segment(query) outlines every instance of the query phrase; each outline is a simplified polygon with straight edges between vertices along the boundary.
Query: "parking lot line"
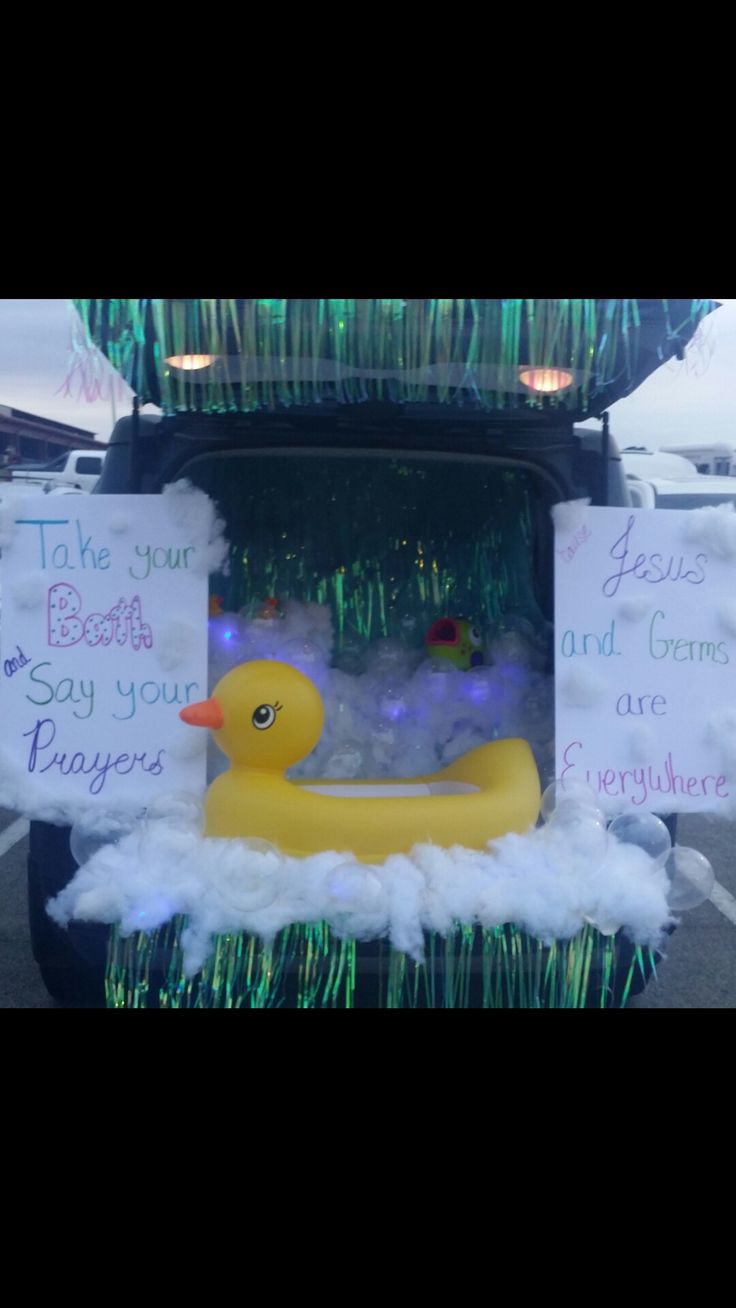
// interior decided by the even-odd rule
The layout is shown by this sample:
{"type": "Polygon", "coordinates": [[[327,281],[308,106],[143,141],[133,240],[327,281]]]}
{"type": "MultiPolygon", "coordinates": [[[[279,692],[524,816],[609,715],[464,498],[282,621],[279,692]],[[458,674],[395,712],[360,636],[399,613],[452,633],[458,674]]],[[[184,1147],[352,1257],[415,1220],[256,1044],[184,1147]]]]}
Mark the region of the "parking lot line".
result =
{"type": "Polygon", "coordinates": [[[716,880],[711,895],[711,901],[714,905],[732,924],[736,925],[736,899],[722,886],[716,880]]]}
{"type": "Polygon", "coordinates": [[[28,835],[30,827],[27,819],[19,818],[7,826],[0,834],[0,858],[17,843],[28,835]]]}

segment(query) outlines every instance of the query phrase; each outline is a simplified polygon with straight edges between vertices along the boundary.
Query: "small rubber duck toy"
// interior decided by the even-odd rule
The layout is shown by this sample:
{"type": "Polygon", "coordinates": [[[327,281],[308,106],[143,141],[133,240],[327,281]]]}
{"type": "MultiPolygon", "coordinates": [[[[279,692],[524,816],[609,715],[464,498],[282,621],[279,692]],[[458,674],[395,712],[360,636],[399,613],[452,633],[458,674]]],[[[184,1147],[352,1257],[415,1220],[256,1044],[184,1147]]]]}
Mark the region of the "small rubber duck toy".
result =
{"type": "Polygon", "coordinates": [[[269,622],[283,618],[285,616],[280,601],[275,597],[271,596],[266,598],[262,606],[253,614],[253,620],[261,622],[269,622]]]}
{"type": "Polygon", "coordinates": [[[425,637],[425,643],[429,656],[448,659],[457,668],[464,671],[483,664],[482,637],[479,629],[466,619],[443,617],[433,622],[425,637]]]}

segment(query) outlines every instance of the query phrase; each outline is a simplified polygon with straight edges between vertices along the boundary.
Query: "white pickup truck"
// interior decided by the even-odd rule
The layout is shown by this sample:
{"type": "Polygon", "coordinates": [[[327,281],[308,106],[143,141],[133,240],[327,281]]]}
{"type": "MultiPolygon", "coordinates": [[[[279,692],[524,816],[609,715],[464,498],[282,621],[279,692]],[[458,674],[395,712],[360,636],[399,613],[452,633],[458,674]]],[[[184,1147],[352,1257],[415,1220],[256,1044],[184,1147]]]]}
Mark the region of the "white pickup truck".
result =
{"type": "Polygon", "coordinates": [[[65,487],[85,491],[91,491],[97,483],[102,470],[105,453],[92,450],[70,450],[53,462],[11,469],[11,479],[14,484],[31,485],[49,492],[59,487],[65,487]]]}
{"type": "Polygon", "coordinates": [[[736,505],[736,477],[702,474],[698,473],[692,461],[671,451],[638,449],[625,449],[620,453],[632,505],[641,508],[696,508],[729,503],[736,505]]]}

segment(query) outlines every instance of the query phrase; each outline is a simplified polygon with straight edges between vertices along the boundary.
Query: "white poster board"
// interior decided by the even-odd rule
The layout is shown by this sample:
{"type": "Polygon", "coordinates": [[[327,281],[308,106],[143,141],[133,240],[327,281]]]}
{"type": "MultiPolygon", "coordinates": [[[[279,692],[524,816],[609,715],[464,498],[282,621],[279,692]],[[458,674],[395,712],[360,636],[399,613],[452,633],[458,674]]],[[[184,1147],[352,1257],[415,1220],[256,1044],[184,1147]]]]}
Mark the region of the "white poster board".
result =
{"type": "Polygon", "coordinates": [[[607,813],[628,811],[732,813],[736,794],[736,516],[731,505],[699,510],[634,510],[627,508],[590,508],[581,503],[558,506],[555,512],[555,605],[556,777],[590,784],[607,813]]]}
{"type": "Polygon", "coordinates": [[[69,496],[27,495],[3,501],[0,711],[0,802],[40,817],[46,812],[69,816],[94,804],[109,809],[145,806],[159,793],[178,790],[201,793],[205,783],[205,734],[183,724],[178,709],[207,696],[207,546],[211,504],[202,493],[185,488],[184,494],[133,496],[69,496]]]}

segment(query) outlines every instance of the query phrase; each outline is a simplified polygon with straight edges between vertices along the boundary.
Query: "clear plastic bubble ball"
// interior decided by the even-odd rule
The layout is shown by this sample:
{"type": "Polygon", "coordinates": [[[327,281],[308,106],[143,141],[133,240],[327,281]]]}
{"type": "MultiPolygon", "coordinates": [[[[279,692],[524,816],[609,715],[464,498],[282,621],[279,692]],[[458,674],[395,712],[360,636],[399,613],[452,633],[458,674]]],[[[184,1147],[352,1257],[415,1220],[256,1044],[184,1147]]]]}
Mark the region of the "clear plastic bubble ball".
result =
{"type": "Polygon", "coordinates": [[[532,650],[527,639],[521,633],[514,631],[506,631],[493,640],[490,646],[490,651],[493,664],[506,664],[527,667],[532,660],[532,650]]]}
{"type": "Polygon", "coordinates": [[[325,764],[325,776],[334,779],[349,779],[359,776],[364,760],[363,750],[359,742],[347,741],[337,747],[330,755],[325,764]]]}
{"type": "Polygon", "coordinates": [[[260,910],[269,906],[276,900],[279,892],[279,886],[278,881],[272,870],[251,868],[245,871],[239,880],[237,887],[230,892],[237,907],[247,912],[260,910]]]}
{"type": "Polygon", "coordinates": [[[640,848],[659,865],[663,866],[669,855],[672,845],[670,834],[664,822],[653,814],[648,812],[619,814],[610,824],[609,833],[622,843],[635,845],[640,848]]]}
{"type": "Polygon", "coordinates": [[[73,824],[70,834],[70,850],[79,867],[84,865],[104,846],[117,844],[139,826],[141,813],[90,810],[73,824]]]}
{"type": "Polygon", "coordinates": [[[182,829],[195,831],[199,834],[203,834],[205,822],[203,805],[197,795],[183,791],[173,791],[159,796],[149,805],[146,811],[147,823],[158,822],[182,829]]]}
{"type": "Polygon", "coordinates": [[[368,665],[371,672],[381,676],[399,671],[404,667],[406,659],[406,650],[399,640],[387,638],[378,640],[372,645],[368,653],[368,665]]]}
{"type": "Polygon", "coordinates": [[[528,643],[534,643],[537,639],[537,632],[532,622],[518,614],[512,613],[508,613],[504,615],[501,627],[501,634],[508,632],[518,632],[528,643]]]}
{"type": "Polygon", "coordinates": [[[688,847],[674,845],[665,864],[665,869],[670,880],[668,899],[669,907],[675,911],[683,911],[696,907],[709,899],[712,893],[715,882],[714,870],[708,859],[700,852],[688,847]]]}
{"type": "Polygon", "coordinates": [[[585,783],[571,779],[563,781],[558,779],[548,785],[542,796],[541,805],[541,816],[545,822],[549,822],[558,808],[581,808],[591,811],[599,821],[605,821],[603,811],[599,804],[598,797],[593,789],[585,783]]]}
{"type": "Polygon", "coordinates": [[[326,653],[319,644],[307,638],[297,637],[281,644],[275,645],[267,656],[286,663],[292,666],[309,678],[323,695],[327,690],[330,680],[330,670],[326,653]]]}
{"type": "Polygon", "coordinates": [[[434,657],[426,660],[422,663],[417,671],[417,681],[419,686],[428,696],[433,703],[446,703],[455,695],[460,683],[459,680],[463,675],[449,660],[442,657],[434,657]]]}
{"type": "Polygon", "coordinates": [[[285,642],[279,649],[279,657],[286,662],[309,674],[314,668],[325,664],[326,656],[321,647],[316,643],[308,639],[298,637],[285,642]]]}
{"type": "Polygon", "coordinates": [[[480,667],[472,668],[465,673],[460,689],[464,700],[476,707],[487,705],[500,698],[497,673],[492,667],[480,667]]]}
{"type": "Polygon", "coordinates": [[[546,827],[553,837],[565,843],[568,847],[572,856],[584,858],[593,870],[601,865],[606,857],[608,846],[608,834],[604,818],[595,809],[577,805],[573,802],[566,802],[559,805],[549,817],[546,827]]]}
{"type": "Polygon", "coordinates": [[[406,717],[408,706],[404,694],[397,688],[388,688],[381,697],[379,705],[379,712],[380,718],[388,722],[398,722],[406,717]]]}
{"type": "Polygon", "coordinates": [[[335,666],[341,670],[354,676],[359,675],[363,670],[365,662],[365,652],[363,643],[359,638],[351,636],[344,638],[340,649],[335,659],[335,666]]]}
{"type": "Polygon", "coordinates": [[[326,884],[329,898],[336,909],[342,907],[347,910],[367,909],[375,905],[381,894],[381,882],[374,872],[354,863],[346,863],[338,866],[329,873],[326,884]]]}
{"type": "Polygon", "coordinates": [[[381,722],[370,732],[370,743],[375,748],[395,750],[399,745],[401,740],[401,736],[398,728],[392,723],[387,721],[381,722]]]}
{"type": "Polygon", "coordinates": [[[229,863],[228,898],[240,909],[247,912],[259,910],[268,906],[277,899],[280,888],[278,872],[281,864],[280,851],[271,842],[256,836],[242,837],[232,844],[232,851],[235,861],[229,863]]]}
{"type": "Polygon", "coordinates": [[[273,854],[280,858],[279,849],[273,843],[261,838],[252,836],[250,837],[244,837],[240,838],[242,844],[254,852],[273,854]]]}
{"type": "Polygon", "coordinates": [[[415,740],[404,744],[393,760],[392,774],[398,777],[407,778],[429,774],[434,772],[438,765],[438,758],[436,748],[431,744],[421,740],[415,740]]]}

